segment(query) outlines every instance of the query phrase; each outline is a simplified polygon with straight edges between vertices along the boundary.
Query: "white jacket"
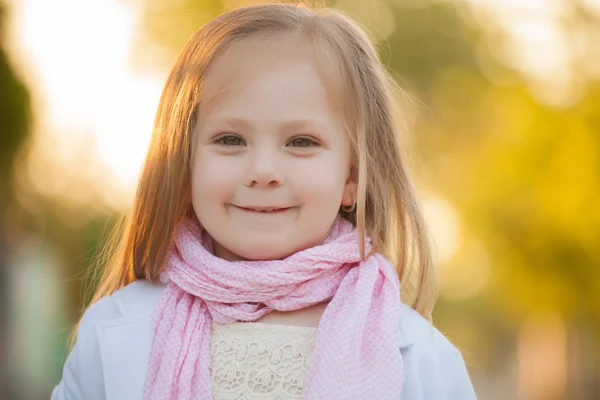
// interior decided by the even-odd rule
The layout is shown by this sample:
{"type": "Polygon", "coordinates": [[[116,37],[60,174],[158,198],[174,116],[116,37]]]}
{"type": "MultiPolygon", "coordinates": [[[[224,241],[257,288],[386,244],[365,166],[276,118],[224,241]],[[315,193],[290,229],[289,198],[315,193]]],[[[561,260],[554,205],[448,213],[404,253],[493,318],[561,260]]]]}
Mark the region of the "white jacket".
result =
{"type": "MultiPolygon", "coordinates": [[[[155,286],[141,279],[91,305],[83,316],[75,345],[64,366],[62,380],[52,393],[51,400],[131,400],[142,399],[144,381],[151,344],[152,313],[165,287],[161,284],[155,286]]],[[[402,394],[397,397],[402,400],[471,400],[476,398],[461,354],[445,337],[418,313],[403,303],[399,324],[401,333],[397,343],[404,359],[405,381],[402,394]]]]}

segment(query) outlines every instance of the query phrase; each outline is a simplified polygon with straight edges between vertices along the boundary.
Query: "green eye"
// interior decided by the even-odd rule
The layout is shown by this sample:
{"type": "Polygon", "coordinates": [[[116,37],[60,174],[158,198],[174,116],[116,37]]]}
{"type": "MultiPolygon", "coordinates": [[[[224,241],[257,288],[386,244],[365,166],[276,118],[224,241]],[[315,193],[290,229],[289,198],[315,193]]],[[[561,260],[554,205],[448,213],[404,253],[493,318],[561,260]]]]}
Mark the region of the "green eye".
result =
{"type": "Polygon", "coordinates": [[[304,148],[313,146],[318,144],[313,140],[309,138],[301,137],[302,138],[297,138],[293,139],[290,143],[293,147],[299,147],[304,148]]]}
{"type": "Polygon", "coordinates": [[[225,135],[227,136],[223,136],[217,140],[217,142],[225,146],[230,147],[239,146],[243,145],[243,141],[240,137],[232,135],[225,135]]]}

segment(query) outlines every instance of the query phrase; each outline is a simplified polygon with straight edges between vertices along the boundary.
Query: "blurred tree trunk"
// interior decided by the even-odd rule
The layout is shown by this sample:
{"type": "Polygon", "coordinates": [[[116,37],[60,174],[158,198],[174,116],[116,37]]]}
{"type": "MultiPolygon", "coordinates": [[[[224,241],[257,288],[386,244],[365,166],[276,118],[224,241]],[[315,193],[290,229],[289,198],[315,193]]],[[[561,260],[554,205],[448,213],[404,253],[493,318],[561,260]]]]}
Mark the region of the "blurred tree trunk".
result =
{"type": "Polygon", "coordinates": [[[30,105],[28,91],[20,81],[11,67],[4,48],[4,21],[6,10],[5,4],[0,0],[0,360],[4,360],[0,364],[0,399],[17,399],[18,395],[7,377],[10,363],[6,356],[6,336],[8,324],[8,266],[11,250],[8,239],[11,227],[6,221],[14,200],[14,194],[12,177],[15,158],[20,147],[28,135],[30,124],[30,105]]]}

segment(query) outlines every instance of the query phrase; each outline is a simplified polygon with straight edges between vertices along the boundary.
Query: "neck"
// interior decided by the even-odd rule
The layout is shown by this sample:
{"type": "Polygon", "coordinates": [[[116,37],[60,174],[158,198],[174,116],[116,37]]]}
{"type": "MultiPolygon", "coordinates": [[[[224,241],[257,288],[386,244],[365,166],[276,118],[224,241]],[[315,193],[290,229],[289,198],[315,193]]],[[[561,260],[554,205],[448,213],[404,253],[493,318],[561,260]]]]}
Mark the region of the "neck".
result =
{"type": "Polygon", "coordinates": [[[317,327],[321,317],[330,301],[328,300],[323,302],[297,310],[289,311],[282,311],[274,310],[255,321],[258,322],[281,325],[290,325],[312,327],[317,327]]]}
{"type": "Polygon", "coordinates": [[[211,239],[214,252],[214,255],[222,259],[229,261],[248,261],[248,260],[242,257],[241,257],[222,246],[213,239],[211,239]]]}

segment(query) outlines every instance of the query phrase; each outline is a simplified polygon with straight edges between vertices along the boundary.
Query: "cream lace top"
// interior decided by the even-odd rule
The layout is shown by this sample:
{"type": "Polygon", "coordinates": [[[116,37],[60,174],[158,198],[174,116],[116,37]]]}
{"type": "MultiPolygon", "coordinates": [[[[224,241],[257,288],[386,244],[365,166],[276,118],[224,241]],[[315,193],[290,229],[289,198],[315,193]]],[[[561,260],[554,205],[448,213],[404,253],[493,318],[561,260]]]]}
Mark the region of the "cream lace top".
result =
{"type": "Polygon", "coordinates": [[[218,400],[250,400],[261,399],[278,400],[301,399],[304,380],[310,361],[316,338],[317,327],[311,327],[253,322],[237,322],[230,324],[221,324],[213,321],[211,339],[211,364],[209,368],[213,384],[213,399],[218,400]]]}

